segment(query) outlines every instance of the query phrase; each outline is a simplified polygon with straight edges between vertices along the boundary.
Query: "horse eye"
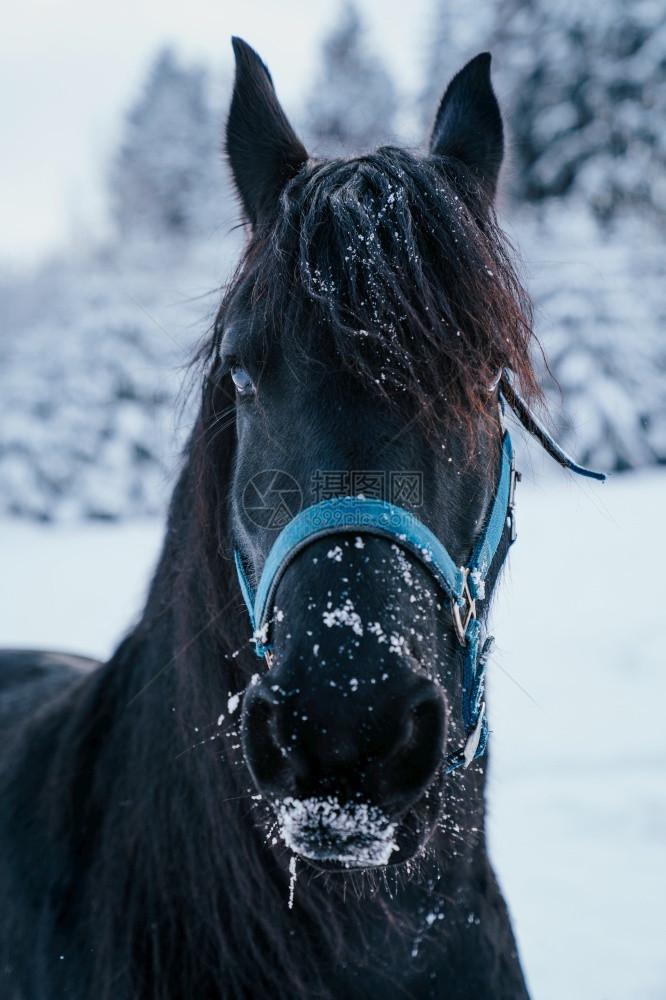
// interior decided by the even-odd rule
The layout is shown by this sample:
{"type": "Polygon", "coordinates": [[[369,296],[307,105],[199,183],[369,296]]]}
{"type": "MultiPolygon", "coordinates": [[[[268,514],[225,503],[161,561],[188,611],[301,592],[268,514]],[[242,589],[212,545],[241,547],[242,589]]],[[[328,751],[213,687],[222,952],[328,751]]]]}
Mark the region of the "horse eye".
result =
{"type": "Polygon", "coordinates": [[[254,386],[248,372],[239,366],[233,366],[231,370],[231,376],[238,393],[242,395],[247,395],[254,392],[254,386]]]}

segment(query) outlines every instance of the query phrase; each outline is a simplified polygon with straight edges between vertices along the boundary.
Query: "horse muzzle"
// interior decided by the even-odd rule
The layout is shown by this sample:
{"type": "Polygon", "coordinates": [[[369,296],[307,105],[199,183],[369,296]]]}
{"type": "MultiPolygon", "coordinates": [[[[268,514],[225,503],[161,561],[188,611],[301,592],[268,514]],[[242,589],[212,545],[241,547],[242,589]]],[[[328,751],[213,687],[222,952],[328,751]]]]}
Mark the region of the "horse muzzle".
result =
{"type": "Polygon", "coordinates": [[[281,838],[291,850],[321,867],[368,868],[403,860],[418,847],[411,822],[404,821],[429,788],[444,762],[446,739],[446,700],[438,684],[398,662],[351,676],[339,669],[331,675],[317,663],[313,668],[275,667],[245,693],[241,733],[246,760],[259,791],[274,806],[281,838]]]}

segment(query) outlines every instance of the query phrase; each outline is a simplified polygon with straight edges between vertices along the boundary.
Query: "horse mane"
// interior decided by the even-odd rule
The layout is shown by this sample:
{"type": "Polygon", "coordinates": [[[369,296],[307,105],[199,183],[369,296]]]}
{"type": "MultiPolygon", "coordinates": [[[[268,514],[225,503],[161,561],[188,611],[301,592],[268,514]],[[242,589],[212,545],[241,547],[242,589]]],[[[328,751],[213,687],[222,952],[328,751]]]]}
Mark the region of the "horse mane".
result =
{"type": "MultiPolygon", "coordinates": [[[[196,425],[171,506],[166,539],[142,618],[108,663],[74,689],[49,725],[47,798],[39,807],[38,823],[47,825],[54,844],[67,844],[75,865],[59,868],[57,855],[49,858],[41,877],[58,903],[57,918],[70,934],[57,946],[64,958],[57,972],[93,966],[85,995],[66,993],[74,999],[124,1000],[134,996],[163,1000],[176,996],[293,999],[301,995],[333,1000],[337,993],[327,977],[344,962],[362,969],[373,962],[366,920],[349,910],[349,898],[374,892],[387,927],[397,925],[388,901],[366,877],[330,876],[325,882],[301,867],[292,910],[287,909],[289,893],[288,850],[280,843],[272,845],[266,835],[271,823],[267,804],[253,800],[237,729],[240,712],[228,719],[228,694],[243,691],[258,663],[248,641],[245,613],[226,552],[219,550],[235,431],[227,419],[220,430],[196,425]],[[94,955],[85,953],[88,940],[95,940],[94,955]],[[356,924],[352,940],[348,936],[350,917],[356,924]]],[[[379,966],[371,973],[379,983],[388,973],[379,966]]]]}
{"type": "MultiPolygon", "coordinates": [[[[532,337],[529,307],[487,197],[472,175],[455,163],[385,147],[359,159],[309,164],[285,187],[274,223],[256,230],[198,358],[205,368],[202,409],[186,450],[184,466],[172,500],[165,543],[141,620],[105,667],[74,690],[60,730],[53,726],[46,813],[39,818],[53,828],[54,843],[69,843],[78,869],[49,873],[65,927],[73,914],[94,926],[95,950],[89,996],[114,1000],[135,994],[160,1000],[173,996],[293,999],[298,996],[334,997],[322,966],[369,963],[367,916],[359,905],[354,944],[336,915],[360,883],[349,875],[309,881],[286,910],[289,889],[286,852],[267,843],[261,827],[266,807],[253,801],[233,717],[218,725],[229,695],[244,690],[257,664],[248,641],[245,611],[236,583],[228,536],[228,505],[235,440],[233,387],[215,374],[224,322],[239,297],[248,303],[262,335],[316,363],[334,357],[367,382],[389,406],[404,398],[434,421],[454,418],[470,431],[488,415],[487,387],[501,368],[511,368],[527,396],[539,395],[529,355],[532,337]]],[[[63,943],[64,961],[88,963],[75,938],[63,943]]],[[[387,927],[397,919],[381,886],[375,899],[387,927]]],[[[470,767],[462,782],[482,782],[482,770],[470,767]]],[[[372,974],[379,983],[387,973],[378,967],[372,974]]]]}
{"type": "Polygon", "coordinates": [[[516,255],[498,224],[489,192],[460,161],[446,157],[420,157],[402,149],[384,147],[360,157],[319,163],[311,161],[285,186],[274,222],[256,229],[217,316],[214,336],[207,347],[215,358],[230,307],[240,301],[248,304],[267,351],[271,337],[278,337],[281,350],[315,364],[343,364],[391,406],[405,401],[434,428],[457,423],[472,438],[488,417],[488,389],[504,367],[513,372],[524,396],[532,401],[542,398],[530,355],[536,341],[532,326],[532,310],[514,263],[516,255]]]}

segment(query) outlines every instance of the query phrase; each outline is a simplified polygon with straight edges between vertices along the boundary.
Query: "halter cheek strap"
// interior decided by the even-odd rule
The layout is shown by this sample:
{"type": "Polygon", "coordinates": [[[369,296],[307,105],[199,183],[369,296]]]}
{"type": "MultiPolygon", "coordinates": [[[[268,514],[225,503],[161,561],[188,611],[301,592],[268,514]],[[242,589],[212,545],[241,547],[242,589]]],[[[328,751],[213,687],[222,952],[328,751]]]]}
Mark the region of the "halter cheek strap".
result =
{"type": "Polygon", "coordinates": [[[505,400],[527,431],[537,439],[547,453],[561,465],[581,476],[603,482],[607,479],[606,474],[579,465],[553,438],[512,385],[509,374],[505,369],[499,374],[499,383],[502,394],[499,398],[505,400]]]}
{"type": "Polygon", "coordinates": [[[488,726],[482,698],[486,663],[492,642],[489,637],[481,646],[481,626],[476,617],[476,602],[484,599],[486,578],[508,522],[511,531],[510,540],[516,538],[513,523],[513,496],[516,478],[510,435],[505,431],[502,442],[500,476],[490,513],[467,566],[457,566],[446,548],[426,525],[405,509],[377,499],[344,496],[326,500],[300,511],[279,534],[267,557],[256,591],[251,587],[240,552],[234,553],[239,582],[253,628],[256,654],[271,660],[270,626],[276,592],[283,574],[298,553],[318,539],[339,533],[370,534],[386,538],[413,554],[431,574],[449,599],[455,631],[463,650],[463,720],[466,737],[463,747],[447,758],[447,770],[468,764],[484,752],[488,736],[488,726]]]}

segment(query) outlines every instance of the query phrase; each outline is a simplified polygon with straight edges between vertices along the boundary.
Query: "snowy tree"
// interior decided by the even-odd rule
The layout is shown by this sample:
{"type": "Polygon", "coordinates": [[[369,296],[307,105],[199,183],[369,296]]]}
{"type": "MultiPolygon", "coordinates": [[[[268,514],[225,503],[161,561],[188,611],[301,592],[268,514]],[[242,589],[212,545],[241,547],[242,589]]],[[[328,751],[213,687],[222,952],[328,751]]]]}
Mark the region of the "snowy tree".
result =
{"type": "MultiPolygon", "coordinates": [[[[663,335],[666,312],[665,255],[662,234],[666,210],[666,8],[660,0],[610,0],[605,4],[571,4],[561,0],[497,0],[489,46],[493,52],[493,77],[508,125],[509,168],[505,173],[505,189],[514,195],[514,220],[519,230],[519,241],[532,270],[531,290],[537,306],[538,330],[556,381],[536,354],[556,433],[584,461],[617,470],[666,461],[666,352],[663,335]]],[[[433,51],[456,49],[466,59],[466,32],[474,27],[456,14],[455,0],[437,7],[438,19],[433,27],[433,51]]],[[[440,87],[437,83],[431,102],[435,105],[440,87]]]]}
{"type": "Polygon", "coordinates": [[[350,2],[342,8],[339,22],[323,43],[321,71],[307,103],[305,125],[306,136],[323,154],[332,155],[368,150],[391,141],[395,133],[395,118],[397,107],[396,90],[390,75],[379,59],[367,50],[361,21],[357,8],[350,2]]]}
{"type": "Polygon", "coordinates": [[[566,0],[499,0],[494,48],[498,55],[497,67],[514,136],[513,173],[517,198],[535,200],[579,194],[603,223],[624,214],[640,211],[663,222],[666,214],[666,5],[660,0],[608,0],[603,4],[572,4],[566,0]]]}
{"type": "Polygon", "coordinates": [[[6,350],[0,377],[0,512],[46,520],[58,520],[84,517],[113,518],[129,514],[146,514],[162,509],[169,470],[173,463],[173,414],[178,381],[176,369],[186,356],[172,342],[184,334],[159,301],[159,279],[98,254],[86,263],[51,262],[5,292],[1,334],[6,350]],[[46,301],[49,309],[39,310],[38,303],[46,301]]]}
{"type": "Polygon", "coordinates": [[[64,255],[0,291],[3,307],[0,319],[0,514],[58,521],[91,518],[113,519],[162,512],[173,486],[180,447],[191,424],[198,393],[182,391],[189,383],[187,365],[196,343],[208,331],[218,303],[220,273],[231,273],[241,240],[235,236],[233,243],[220,240],[186,244],[184,253],[163,256],[158,245],[147,255],[144,244],[101,248],[78,261],[64,255]]]}
{"type": "Polygon", "coordinates": [[[522,211],[518,216],[521,246],[531,265],[530,290],[537,306],[537,330],[548,360],[548,369],[537,352],[535,359],[540,369],[552,427],[560,441],[583,462],[611,472],[666,462],[666,341],[663,336],[666,319],[666,290],[663,279],[663,251],[640,223],[624,222],[620,231],[603,237],[591,214],[562,208],[555,199],[542,211],[522,211]]]}
{"type": "Polygon", "coordinates": [[[123,146],[113,165],[111,186],[119,232],[103,246],[87,246],[84,253],[63,252],[24,276],[0,284],[0,513],[49,520],[122,517],[162,512],[172,486],[179,450],[192,413],[177,403],[192,345],[208,329],[218,301],[220,278],[230,271],[241,239],[226,224],[237,212],[219,155],[219,118],[210,110],[202,72],[181,69],[171,52],[158,57],[142,96],[126,122],[123,146]]]}
{"type": "Polygon", "coordinates": [[[126,117],[122,146],[111,171],[110,184],[114,215],[123,237],[133,236],[175,239],[196,237],[210,233],[220,221],[224,173],[220,161],[219,122],[209,106],[206,75],[201,69],[181,67],[171,49],[165,49],[157,56],[140,99],[126,117]]]}

